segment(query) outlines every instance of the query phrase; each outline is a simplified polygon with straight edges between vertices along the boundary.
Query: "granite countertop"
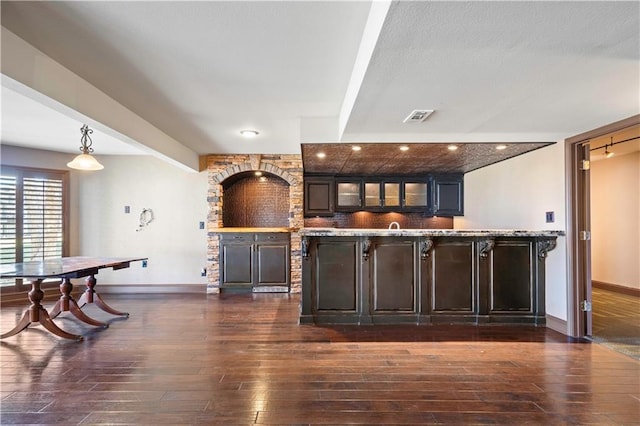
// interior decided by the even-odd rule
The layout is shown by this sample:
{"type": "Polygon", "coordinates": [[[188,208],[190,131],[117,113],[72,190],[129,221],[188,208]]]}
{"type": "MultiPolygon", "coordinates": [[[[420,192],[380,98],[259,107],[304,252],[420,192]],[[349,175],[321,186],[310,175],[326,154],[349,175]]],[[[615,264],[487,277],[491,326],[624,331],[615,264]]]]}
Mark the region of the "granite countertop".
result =
{"type": "Polygon", "coordinates": [[[566,235],[564,231],[554,230],[524,230],[502,229],[401,229],[399,230],[359,228],[303,228],[299,230],[300,236],[337,236],[392,236],[415,237],[554,237],[566,235]]]}

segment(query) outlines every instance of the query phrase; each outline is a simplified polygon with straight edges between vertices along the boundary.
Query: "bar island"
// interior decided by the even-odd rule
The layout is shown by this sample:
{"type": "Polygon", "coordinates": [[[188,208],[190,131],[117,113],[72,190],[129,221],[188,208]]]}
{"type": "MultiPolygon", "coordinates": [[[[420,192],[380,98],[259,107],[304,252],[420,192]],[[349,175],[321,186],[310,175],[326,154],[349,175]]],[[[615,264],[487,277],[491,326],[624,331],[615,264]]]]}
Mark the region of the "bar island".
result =
{"type": "Polygon", "coordinates": [[[335,324],[375,324],[488,323],[545,325],[545,262],[548,252],[555,248],[557,237],[565,234],[561,231],[418,229],[364,229],[300,228],[302,259],[302,303],[300,323],[335,324]]]}

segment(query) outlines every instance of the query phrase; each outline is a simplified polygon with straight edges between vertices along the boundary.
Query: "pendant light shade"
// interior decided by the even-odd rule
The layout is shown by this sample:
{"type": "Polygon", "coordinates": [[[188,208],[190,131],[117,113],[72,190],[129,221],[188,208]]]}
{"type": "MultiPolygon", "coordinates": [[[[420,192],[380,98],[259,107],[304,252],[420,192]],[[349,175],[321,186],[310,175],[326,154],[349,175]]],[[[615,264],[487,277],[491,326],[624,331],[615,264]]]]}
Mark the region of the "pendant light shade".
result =
{"type": "Polygon", "coordinates": [[[94,157],[89,154],[93,152],[92,141],[89,134],[94,132],[87,125],[83,125],[81,129],[82,134],[80,151],[83,153],[75,157],[71,162],[67,163],[67,166],[73,169],[89,171],[95,171],[104,169],[104,166],[97,161],[94,157]]]}

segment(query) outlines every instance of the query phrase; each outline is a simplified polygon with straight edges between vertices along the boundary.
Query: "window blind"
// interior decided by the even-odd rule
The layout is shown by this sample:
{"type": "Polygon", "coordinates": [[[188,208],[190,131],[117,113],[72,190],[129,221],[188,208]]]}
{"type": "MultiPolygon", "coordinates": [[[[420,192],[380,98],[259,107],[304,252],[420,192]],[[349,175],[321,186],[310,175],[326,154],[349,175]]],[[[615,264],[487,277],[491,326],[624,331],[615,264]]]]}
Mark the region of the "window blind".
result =
{"type": "MultiPolygon", "coordinates": [[[[42,171],[14,168],[3,168],[0,180],[0,224],[3,232],[0,237],[1,263],[8,263],[34,261],[52,258],[59,258],[64,255],[65,239],[65,182],[64,172],[42,171]]],[[[0,286],[11,286],[16,284],[14,279],[0,280],[0,286]]]]}
{"type": "Polygon", "coordinates": [[[62,257],[63,231],[63,200],[62,181],[51,179],[24,178],[23,185],[23,262],[62,257]]]}
{"type": "MultiPolygon", "coordinates": [[[[8,176],[2,175],[0,178],[0,226],[1,230],[0,241],[0,263],[16,263],[17,227],[17,208],[16,204],[17,180],[16,176],[8,176]]],[[[14,279],[0,279],[0,286],[14,285],[14,279]]]]}

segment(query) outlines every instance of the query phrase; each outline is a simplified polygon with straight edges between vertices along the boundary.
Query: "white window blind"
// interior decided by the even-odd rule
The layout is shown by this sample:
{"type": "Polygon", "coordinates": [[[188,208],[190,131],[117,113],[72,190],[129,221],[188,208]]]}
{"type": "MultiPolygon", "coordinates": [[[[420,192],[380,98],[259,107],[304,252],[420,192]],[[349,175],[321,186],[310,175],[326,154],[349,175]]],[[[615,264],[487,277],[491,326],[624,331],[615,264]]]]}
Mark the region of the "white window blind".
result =
{"type": "Polygon", "coordinates": [[[23,178],[23,262],[50,258],[62,258],[63,234],[63,200],[62,181],[51,179],[23,178]]]}
{"type": "MultiPolygon", "coordinates": [[[[0,242],[0,263],[16,263],[17,226],[16,225],[17,218],[16,195],[16,177],[2,175],[0,178],[0,225],[1,229],[0,242]]],[[[14,285],[14,279],[0,279],[0,286],[14,285]]]]}
{"type": "MultiPolygon", "coordinates": [[[[65,209],[65,181],[63,173],[3,168],[0,183],[0,210],[2,233],[0,240],[1,248],[1,263],[25,262],[53,258],[59,258],[64,255],[65,239],[65,223],[64,219],[65,209]]],[[[15,285],[15,280],[1,280],[0,286],[10,286],[15,285]]]]}

